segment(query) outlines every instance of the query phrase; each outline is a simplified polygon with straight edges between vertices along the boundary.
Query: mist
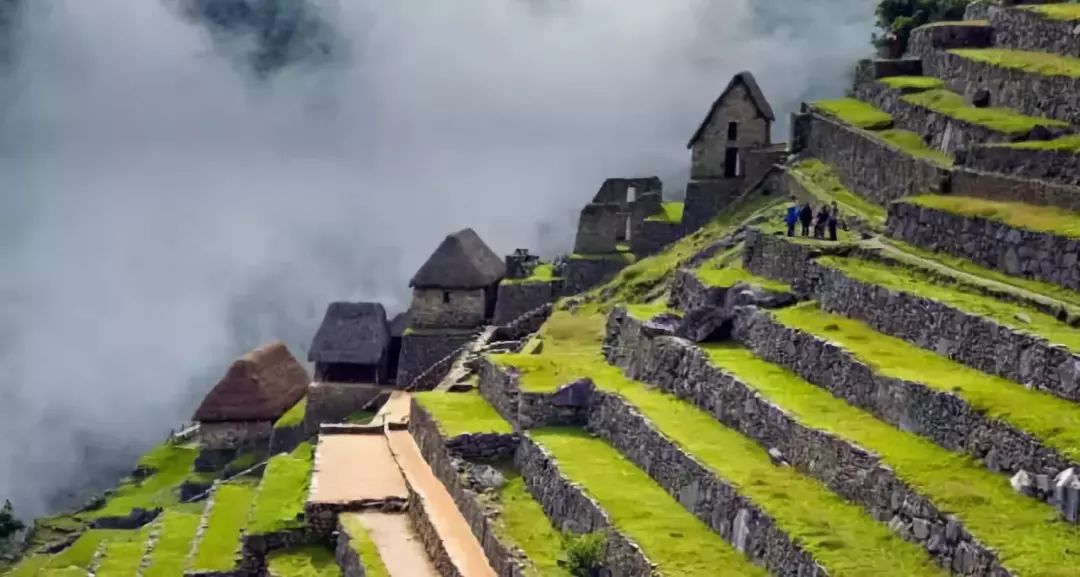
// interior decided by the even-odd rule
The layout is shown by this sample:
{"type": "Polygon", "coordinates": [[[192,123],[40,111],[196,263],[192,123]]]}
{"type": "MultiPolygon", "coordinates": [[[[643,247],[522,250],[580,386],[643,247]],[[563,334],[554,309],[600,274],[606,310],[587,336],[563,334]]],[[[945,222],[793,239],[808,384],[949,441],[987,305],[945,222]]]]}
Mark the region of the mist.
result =
{"type": "Polygon", "coordinates": [[[684,143],[734,72],[752,69],[778,114],[777,140],[786,140],[787,115],[804,99],[843,94],[854,60],[868,53],[874,3],[860,0],[491,0],[447,1],[321,0],[310,5],[330,35],[332,52],[319,58],[298,57],[266,74],[253,72],[246,59],[252,37],[225,38],[211,26],[185,17],[167,0],[38,0],[27,4],[11,32],[12,57],[0,81],[0,473],[0,499],[11,498],[22,517],[45,514],[113,484],[141,453],[184,422],[233,358],[264,341],[282,338],[301,359],[328,303],[334,300],[375,300],[398,312],[408,306],[408,279],[446,234],[470,225],[500,254],[524,246],[551,255],[570,248],[577,212],[607,176],[660,175],[672,195],[681,194],[690,161],[684,143]]]}

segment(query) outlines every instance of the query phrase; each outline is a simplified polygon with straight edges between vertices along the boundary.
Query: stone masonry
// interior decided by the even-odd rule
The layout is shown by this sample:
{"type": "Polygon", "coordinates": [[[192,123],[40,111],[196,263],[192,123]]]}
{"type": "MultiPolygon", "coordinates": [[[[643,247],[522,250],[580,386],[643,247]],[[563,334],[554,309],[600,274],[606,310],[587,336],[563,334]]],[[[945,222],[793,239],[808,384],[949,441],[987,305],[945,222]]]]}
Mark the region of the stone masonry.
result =
{"type": "Polygon", "coordinates": [[[406,333],[402,340],[402,347],[397,377],[397,387],[402,388],[406,387],[426,370],[466,344],[475,337],[473,333],[464,331],[415,331],[406,333]]]}
{"type": "Polygon", "coordinates": [[[954,168],[951,177],[950,193],[959,196],[975,197],[1043,206],[1053,206],[1080,212],[1080,188],[1046,181],[1023,178],[997,173],[990,173],[972,170],[967,167],[959,166],[954,168]]]}
{"type": "Polygon", "coordinates": [[[552,426],[582,426],[587,422],[590,402],[593,394],[593,384],[587,381],[568,383],[551,393],[521,391],[518,372],[511,367],[503,367],[484,357],[481,361],[479,390],[487,401],[518,430],[552,426]]]}
{"type": "Polygon", "coordinates": [[[994,44],[996,29],[986,24],[937,22],[920,27],[912,31],[907,48],[907,56],[923,57],[937,50],[944,50],[958,48],[985,48],[994,44]]]}
{"type": "Polygon", "coordinates": [[[1080,155],[1073,152],[1036,149],[1027,149],[987,145],[970,147],[962,157],[964,166],[980,171],[1001,173],[1023,178],[1038,179],[1068,185],[1080,185],[1080,155]]]}
{"type": "Polygon", "coordinates": [[[958,215],[910,203],[901,202],[890,205],[887,226],[889,236],[931,251],[939,251],[964,258],[984,266],[998,269],[1010,275],[1036,279],[1057,284],[1075,290],[1080,290],[1080,239],[1019,229],[999,221],[958,215]]]}
{"type": "Polygon", "coordinates": [[[1080,38],[1077,34],[1076,28],[1077,22],[1045,18],[1028,10],[1006,7],[990,6],[987,10],[987,15],[995,32],[995,45],[1022,50],[1046,52],[1076,57],[1080,57],[1080,38]]]}
{"type": "Polygon", "coordinates": [[[515,320],[524,314],[545,304],[553,302],[562,294],[562,281],[558,280],[539,282],[509,282],[505,280],[499,286],[493,323],[497,325],[504,325],[515,320]]]}

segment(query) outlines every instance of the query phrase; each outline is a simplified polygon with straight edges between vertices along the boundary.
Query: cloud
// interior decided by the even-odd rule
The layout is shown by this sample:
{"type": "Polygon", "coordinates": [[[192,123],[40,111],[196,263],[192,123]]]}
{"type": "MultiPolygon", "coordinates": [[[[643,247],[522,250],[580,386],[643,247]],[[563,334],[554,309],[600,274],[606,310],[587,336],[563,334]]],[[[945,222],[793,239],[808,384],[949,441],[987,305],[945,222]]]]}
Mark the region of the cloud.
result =
{"type": "Polygon", "coordinates": [[[570,246],[577,211],[606,176],[660,174],[672,192],[679,192],[689,163],[684,142],[733,72],[752,68],[780,115],[791,111],[801,98],[842,93],[850,65],[867,50],[873,6],[857,0],[674,0],[472,0],[468,2],[363,0],[311,3],[336,41],[331,59],[300,60],[267,76],[254,75],[209,26],[181,17],[171,1],[43,0],[23,6],[13,62],[0,90],[0,271],[0,497],[10,496],[23,514],[41,514],[84,489],[111,485],[136,456],[182,422],[232,357],[263,341],[282,337],[300,357],[328,302],[345,299],[380,300],[399,311],[408,305],[408,278],[446,233],[470,225],[501,253],[523,245],[554,253],[570,246]]]}

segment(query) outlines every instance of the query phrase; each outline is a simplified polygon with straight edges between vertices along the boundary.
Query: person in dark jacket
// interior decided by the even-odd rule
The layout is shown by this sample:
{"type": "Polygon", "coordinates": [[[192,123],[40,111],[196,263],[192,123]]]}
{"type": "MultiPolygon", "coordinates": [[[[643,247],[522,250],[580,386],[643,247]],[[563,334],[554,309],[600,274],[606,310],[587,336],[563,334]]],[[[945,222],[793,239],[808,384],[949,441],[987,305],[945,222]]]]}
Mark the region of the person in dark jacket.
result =
{"type": "Polygon", "coordinates": [[[830,241],[837,241],[837,229],[839,222],[839,215],[837,203],[834,200],[831,205],[831,210],[830,210],[827,223],[830,241]]]}
{"type": "Polygon", "coordinates": [[[817,215],[814,230],[814,238],[819,239],[824,239],[826,226],[829,219],[829,209],[827,205],[823,205],[817,215]]]}
{"type": "Polygon", "coordinates": [[[799,213],[799,219],[801,223],[802,233],[803,237],[809,236],[810,228],[813,218],[813,211],[811,206],[807,201],[803,206],[799,213]]]}
{"type": "Polygon", "coordinates": [[[785,219],[785,223],[787,226],[787,236],[792,237],[795,235],[795,226],[799,218],[799,209],[796,198],[793,195],[791,199],[791,204],[787,209],[785,219]]]}

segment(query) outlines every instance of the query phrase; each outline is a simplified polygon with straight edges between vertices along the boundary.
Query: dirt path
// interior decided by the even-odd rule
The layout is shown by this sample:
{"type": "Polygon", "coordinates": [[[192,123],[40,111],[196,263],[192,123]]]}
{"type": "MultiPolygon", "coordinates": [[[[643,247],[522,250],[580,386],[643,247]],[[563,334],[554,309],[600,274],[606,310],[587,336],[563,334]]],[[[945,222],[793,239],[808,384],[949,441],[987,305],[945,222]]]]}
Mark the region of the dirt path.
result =
{"type": "Polygon", "coordinates": [[[414,532],[407,515],[369,512],[346,514],[356,519],[367,531],[391,577],[441,577],[431,562],[421,542],[414,532]]]}
{"type": "Polygon", "coordinates": [[[316,503],[347,503],[384,500],[390,498],[405,500],[409,497],[404,479],[391,453],[385,436],[381,434],[360,435],[321,435],[318,442],[313,477],[313,490],[309,500],[316,503]]]}
{"type": "Polygon", "coordinates": [[[444,546],[452,562],[458,569],[463,577],[495,577],[495,572],[490,566],[480,545],[446,489],[436,477],[424,459],[408,431],[387,431],[392,453],[411,487],[421,498],[427,517],[443,541],[444,546]]]}

